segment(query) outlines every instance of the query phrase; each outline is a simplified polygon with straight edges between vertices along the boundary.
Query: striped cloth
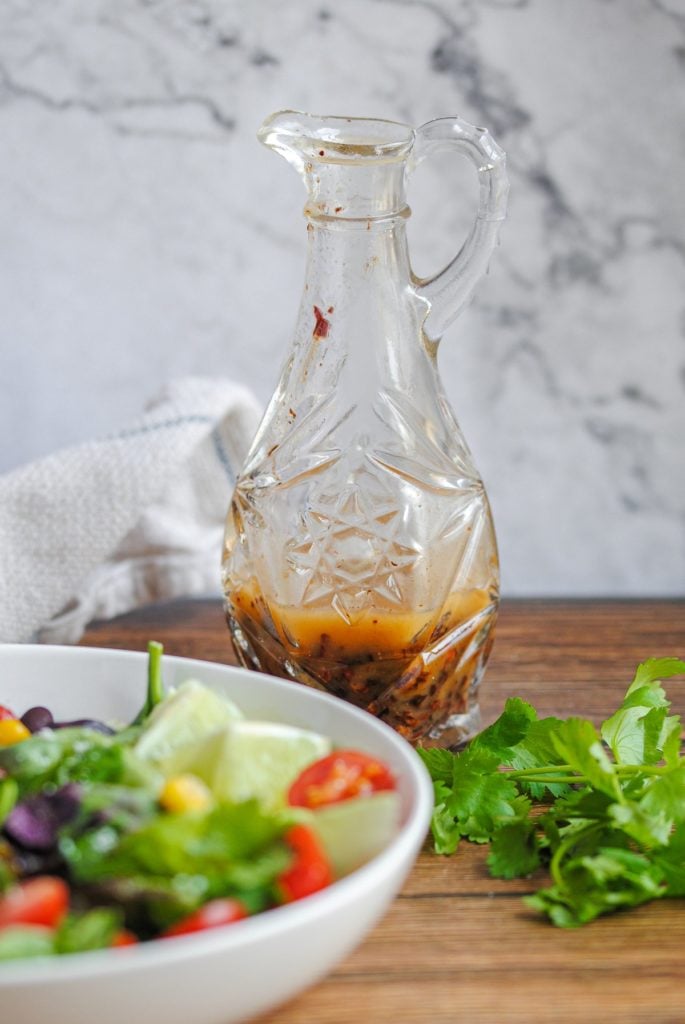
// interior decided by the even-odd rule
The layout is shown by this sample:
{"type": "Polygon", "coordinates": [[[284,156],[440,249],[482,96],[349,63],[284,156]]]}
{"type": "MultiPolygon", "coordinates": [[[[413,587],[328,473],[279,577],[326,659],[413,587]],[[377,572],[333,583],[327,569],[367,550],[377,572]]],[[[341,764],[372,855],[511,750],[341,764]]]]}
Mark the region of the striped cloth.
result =
{"type": "Polygon", "coordinates": [[[185,377],[170,384],[135,423],[113,436],[65,449],[0,477],[0,642],[76,643],[90,619],[111,617],[153,600],[219,592],[219,564],[223,525],[235,476],[259,422],[260,410],[252,393],[228,380],[185,377]]]}

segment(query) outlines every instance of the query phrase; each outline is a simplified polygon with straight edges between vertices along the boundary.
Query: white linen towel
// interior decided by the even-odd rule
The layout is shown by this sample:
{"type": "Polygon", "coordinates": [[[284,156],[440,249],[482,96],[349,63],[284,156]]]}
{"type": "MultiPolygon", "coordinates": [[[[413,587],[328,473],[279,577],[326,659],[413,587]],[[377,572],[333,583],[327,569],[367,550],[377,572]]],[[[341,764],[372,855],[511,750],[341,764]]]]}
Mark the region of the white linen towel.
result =
{"type": "Polygon", "coordinates": [[[171,383],[136,423],[112,436],[71,447],[0,476],[0,642],[76,643],[90,619],[111,617],[151,601],[181,596],[219,593],[220,559],[223,525],[235,478],[260,418],[260,408],[249,390],[223,379],[184,378],[171,383]]]}

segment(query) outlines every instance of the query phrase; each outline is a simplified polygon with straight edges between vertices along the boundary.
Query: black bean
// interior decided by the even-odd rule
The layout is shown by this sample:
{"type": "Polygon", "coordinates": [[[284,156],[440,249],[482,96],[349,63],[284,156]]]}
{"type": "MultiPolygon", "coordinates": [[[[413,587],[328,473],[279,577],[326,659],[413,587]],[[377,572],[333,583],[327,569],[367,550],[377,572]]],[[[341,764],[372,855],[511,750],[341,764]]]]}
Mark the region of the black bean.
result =
{"type": "Polygon", "coordinates": [[[31,733],[35,733],[42,729],[52,727],[54,723],[53,715],[46,707],[40,706],[36,706],[27,710],[21,719],[22,722],[31,733]]]}

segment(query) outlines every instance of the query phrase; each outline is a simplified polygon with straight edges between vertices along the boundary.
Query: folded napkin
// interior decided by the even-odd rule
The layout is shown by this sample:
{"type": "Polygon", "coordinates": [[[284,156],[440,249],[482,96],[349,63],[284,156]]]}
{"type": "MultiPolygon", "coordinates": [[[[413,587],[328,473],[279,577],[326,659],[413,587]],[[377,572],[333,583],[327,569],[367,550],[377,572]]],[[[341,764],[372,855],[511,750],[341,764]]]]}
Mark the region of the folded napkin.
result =
{"type": "Polygon", "coordinates": [[[138,421],[111,437],[74,446],[0,476],[0,641],[76,643],[90,619],[111,617],[151,601],[183,595],[219,594],[221,539],[234,479],[259,422],[260,410],[250,391],[225,379],[184,378],[170,384],[138,421]]]}

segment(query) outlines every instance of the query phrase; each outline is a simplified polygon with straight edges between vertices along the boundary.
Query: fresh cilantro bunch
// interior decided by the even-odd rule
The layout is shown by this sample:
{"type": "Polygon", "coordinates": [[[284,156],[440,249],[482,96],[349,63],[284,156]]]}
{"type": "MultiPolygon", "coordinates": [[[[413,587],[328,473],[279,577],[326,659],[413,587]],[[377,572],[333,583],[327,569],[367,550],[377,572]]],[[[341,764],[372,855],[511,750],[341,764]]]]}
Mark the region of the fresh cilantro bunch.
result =
{"type": "Polygon", "coordinates": [[[548,869],[553,884],[524,899],[528,905],[547,914],[555,925],[575,928],[604,914],[659,898],[685,896],[685,758],[681,754],[680,716],[669,715],[670,704],[659,680],[685,673],[685,661],[664,657],[641,663],[619,709],[596,730],[590,720],[539,718],[533,707],[517,697],[507,701],[502,716],[475,738],[464,752],[455,754],[439,749],[418,749],[434,781],[435,801],[432,827],[436,853],[453,854],[461,838],[491,845],[487,864],[493,876],[507,879],[529,875],[541,866],[548,869]]]}

